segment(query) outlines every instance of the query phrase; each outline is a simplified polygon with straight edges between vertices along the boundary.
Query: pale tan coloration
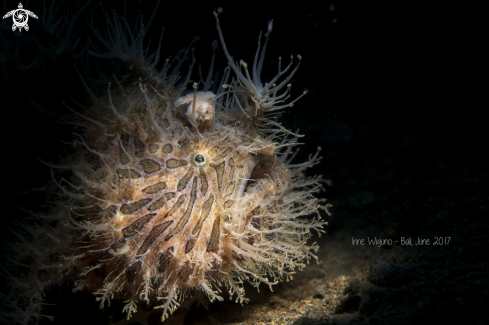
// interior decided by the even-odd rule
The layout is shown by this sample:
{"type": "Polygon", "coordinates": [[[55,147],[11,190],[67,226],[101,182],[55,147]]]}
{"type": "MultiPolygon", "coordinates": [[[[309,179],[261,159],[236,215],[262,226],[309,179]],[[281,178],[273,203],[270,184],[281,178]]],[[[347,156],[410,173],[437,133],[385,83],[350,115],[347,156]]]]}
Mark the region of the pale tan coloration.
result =
{"type": "MultiPolygon", "coordinates": [[[[219,282],[226,284],[242,303],[245,299],[235,280],[252,277],[255,281],[271,284],[286,275],[284,268],[302,267],[300,260],[307,258],[309,247],[304,244],[309,235],[307,230],[296,231],[297,226],[306,226],[291,220],[281,222],[280,211],[289,211],[295,195],[287,192],[292,184],[291,170],[286,167],[281,159],[276,157],[277,144],[265,139],[241,135],[238,129],[227,127],[201,128],[199,134],[193,132],[190,123],[179,119],[174,105],[159,98],[156,92],[147,91],[141,95],[141,89],[153,88],[140,86],[136,81],[124,88],[125,97],[120,90],[101,99],[100,103],[108,102],[120,112],[126,112],[110,126],[89,126],[84,136],[87,143],[98,142],[92,152],[100,152],[110,158],[105,161],[109,168],[96,181],[107,186],[103,194],[98,188],[85,188],[94,196],[103,197],[106,203],[92,202],[106,211],[112,206],[116,207],[114,215],[106,222],[78,224],[77,226],[99,234],[88,239],[101,253],[97,260],[104,260],[102,267],[110,276],[100,278],[94,273],[88,273],[85,290],[95,291],[104,282],[103,289],[99,291],[101,303],[113,295],[117,297],[123,292],[132,292],[132,296],[122,295],[125,300],[150,300],[176,290],[183,292],[202,290],[212,300],[221,299],[213,287],[219,282]],[[145,97],[149,98],[150,105],[161,109],[161,114],[154,113],[146,107],[145,97]],[[92,139],[90,135],[98,135],[104,132],[119,136],[92,139]],[[283,252],[276,251],[290,242],[298,242],[283,252]],[[198,153],[206,159],[201,163],[194,161],[198,153]],[[274,280],[261,276],[271,271],[274,280]],[[124,133],[129,135],[124,141],[119,138],[124,133]],[[279,233],[285,241],[277,241],[279,233]],[[154,125],[161,129],[155,132],[154,125]],[[120,268],[122,262],[126,267],[120,268]],[[157,148],[153,153],[152,146],[157,148]]],[[[90,112],[103,112],[101,104],[92,106],[90,112]]],[[[305,205],[306,209],[316,209],[317,204],[312,201],[305,205]]],[[[101,120],[110,119],[111,111],[106,109],[107,116],[98,116],[101,120]]],[[[80,270],[86,268],[83,263],[75,262],[80,270]]],[[[167,98],[173,97],[167,90],[167,98]]]]}
{"type": "MultiPolygon", "coordinates": [[[[181,95],[188,82],[190,73],[181,85],[176,84],[177,72],[169,72],[166,64],[161,72],[153,71],[153,62],[147,66],[134,67],[132,75],[127,76],[114,87],[110,83],[106,95],[94,100],[76,123],[85,127],[72,143],[75,149],[63,162],[63,169],[71,171],[70,182],[53,172],[53,182],[61,192],[49,220],[55,220],[35,230],[39,253],[32,268],[31,296],[51,285],[68,281],[75,282],[74,290],[94,292],[102,307],[113,298],[126,300],[125,311],[129,320],[141,304],[150,304],[162,309],[161,319],[165,320],[186,297],[193,296],[201,300],[204,293],[210,301],[221,300],[220,290],[223,286],[240,303],[246,302],[242,282],[247,281],[257,286],[261,283],[272,285],[282,280],[288,280],[296,270],[301,270],[319,248],[316,244],[307,245],[312,229],[320,232],[324,222],[318,219],[300,218],[328,209],[313,195],[321,189],[321,177],[306,178],[302,172],[319,161],[318,153],[303,164],[291,164],[290,150],[297,144],[295,137],[287,138],[288,131],[267,117],[267,112],[279,109],[273,105],[285,100],[290,88],[282,95],[276,94],[280,87],[274,87],[273,98],[268,95],[268,86],[260,88],[260,102],[245,88],[224,90],[215,95],[210,91],[198,92],[196,87],[187,95],[181,95]],[[51,255],[57,256],[59,262],[52,262],[51,255]]],[[[28,289],[17,289],[19,295],[28,289]]],[[[258,83],[249,79],[249,86],[258,83]]]]}
{"type": "Polygon", "coordinates": [[[179,107],[179,106],[184,104],[188,104],[186,115],[189,120],[195,126],[199,129],[204,129],[209,127],[213,125],[215,113],[215,109],[214,105],[213,100],[216,96],[211,92],[197,92],[194,94],[189,94],[185,96],[178,99],[174,104],[175,107],[179,107]]]}

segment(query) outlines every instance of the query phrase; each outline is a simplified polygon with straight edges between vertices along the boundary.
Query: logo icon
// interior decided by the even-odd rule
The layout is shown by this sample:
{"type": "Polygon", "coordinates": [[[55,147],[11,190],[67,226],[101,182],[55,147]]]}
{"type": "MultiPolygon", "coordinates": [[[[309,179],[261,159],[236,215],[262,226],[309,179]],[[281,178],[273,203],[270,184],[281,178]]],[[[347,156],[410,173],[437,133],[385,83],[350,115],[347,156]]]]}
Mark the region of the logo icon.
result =
{"type": "Polygon", "coordinates": [[[9,12],[2,17],[3,19],[7,18],[11,16],[13,17],[13,20],[12,31],[14,31],[18,28],[21,33],[22,28],[24,28],[27,32],[29,29],[29,27],[27,23],[28,21],[28,17],[30,16],[34,18],[38,19],[38,16],[31,11],[23,9],[23,7],[22,3],[19,3],[18,8],[9,12]]]}

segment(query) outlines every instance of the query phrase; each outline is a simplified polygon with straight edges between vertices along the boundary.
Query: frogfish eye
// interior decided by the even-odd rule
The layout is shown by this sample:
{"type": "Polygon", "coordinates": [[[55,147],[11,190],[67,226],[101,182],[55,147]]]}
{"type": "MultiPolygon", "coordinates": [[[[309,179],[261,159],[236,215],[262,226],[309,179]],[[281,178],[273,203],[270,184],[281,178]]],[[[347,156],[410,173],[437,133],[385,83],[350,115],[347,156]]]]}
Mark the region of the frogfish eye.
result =
{"type": "Polygon", "coordinates": [[[205,157],[201,154],[196,154],[194,158],[195,162],[199,164],[203,163],[205,161],[205,157]]]}

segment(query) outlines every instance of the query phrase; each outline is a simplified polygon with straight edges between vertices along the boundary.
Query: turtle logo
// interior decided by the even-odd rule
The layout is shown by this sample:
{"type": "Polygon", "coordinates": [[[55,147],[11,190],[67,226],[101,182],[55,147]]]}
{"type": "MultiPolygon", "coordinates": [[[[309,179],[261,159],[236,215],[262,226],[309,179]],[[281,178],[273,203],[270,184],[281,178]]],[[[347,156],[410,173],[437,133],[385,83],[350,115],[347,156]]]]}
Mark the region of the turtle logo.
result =
{"type": "Polygon", "coordinates": [[[30,16],[34,18],[38,19],[38,16],[31,11],[23,9],[23,7],[22,3],[19,3],[18,8],[9,12],[3,16],[3,19],[7,18],[11,16],[13,17],[13,20],[12,31],[14,31],[18,28],[21,33],[22,28],[24,28],[27,32],[29,29],[29,27],[27,23],[28,21],[28,17],[30,16]]]}

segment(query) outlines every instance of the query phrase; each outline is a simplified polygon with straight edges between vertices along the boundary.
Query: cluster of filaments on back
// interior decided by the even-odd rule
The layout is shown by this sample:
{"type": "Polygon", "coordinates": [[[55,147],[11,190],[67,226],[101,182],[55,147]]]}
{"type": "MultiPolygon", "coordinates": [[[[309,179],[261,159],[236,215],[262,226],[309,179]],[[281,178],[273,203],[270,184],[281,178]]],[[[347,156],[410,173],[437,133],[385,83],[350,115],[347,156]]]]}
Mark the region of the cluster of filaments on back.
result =
{"type": "MultiPolygon", "coordinates": [[[[261,39],[261,33],[258,42],[258,46],[250,74],[247,63],[241,60],[239,64],[233,60],[227,49],[219,23],[218,13],[214,12],[219,37],[229,65],[224,71],[224,75],[212,100],[213,105],[227,117],[222,121],[214,121],[214,123],[232,124],[237,122],[243,124],[241,128],[246,129],[245,125],[263,135],[269,134],[284,133],[300,136],[284,128],[274,120],[282,109],[293,106],[307,91],[292,101],[286,102],[290,97],[291,86],[290,82],[300,66],[301,56],[297,55],[298,63],[292,71],[287,75],[293,64],[293,55],[289,64],[282,70],[282,58],[279,56],[278,73],[271,81],[263,84],[261,78],[261,73],[265,57],[265,52],[272,29],[272,21],[269,22],[264,44],[260,53],[261,39]],[[230,81],[231,70],[236,74],[230,81]]],[[[180,81],[179,71],[186,59],[195,39],[173,59],[166,59],[163,67],[158,73],[155,69],[160,57],[161,37],[157,51],[151,55],[147,55],[148,49],[143,48],[143,39],[154,17],[154,12],[148,24],[139,26],[140,15],[133,32],[129,27],[125,19],[121,19],[114,11],[112,18],[104,11],[108,24],[105,38],[96,27],[92,16],[92,27],[99,42],[107,51],[96,47],[96,51],[89,51],[90,54],[101,58],[115,58],[120,59],[147,72],[157,79],[161,88],[170,91],[178,96],[184,92],[188,84],[195,61],[192,48],[192,60],[187,74],[184,80],[180,81]]],[[[217,40],[212,43],[213,52],[208,75],[205,80],[201,77],[200,84],[203,91],[208,91],[212,85],[211,81],[217,47],[217,40]]],[[[199,87],[194,83],[195,90],[199,87]]]]}
{"type": "MultiPolygon", "coordinates": [[[[113,97],[110,85],[106,97],[99,99],[87,88],[94,103],[88,117],[76,112],[85,131],[73,144],[84,149],[64,166],[49,165],[53,168],[70,168],[79,181],[72,183],[52,177],[64,196],[55,210],[64,228],[59,234],[42,229],[33,231],[35,238],[57,237],[60,243],[71,228],[78,238],[69,244],[77,247],[76,255],[70,252],[71,248],[62,252],[65,261],[48,281],[41,284],[41,289],[67,279],[65,275],[82,268],[77,277],[75,289],[94,291],[102,305],[114,297],[127,300],[124,310],[130,318],[140,302],[162,301],[163,320],[179,306],[178,301],[202,291],[211,301],[222,300],[220,288],[226,286],[230,296],[242,303],[246,301],[242,284],[245,280],[258,287],[261,282],[270,286],[281,280],[290,279],[295,270],[303,268],[318,248],[316,244],[306,245],[313,229],[319,232],[324,223],[319,218],[307,221],[299,218],[318,212],[319,207],[328,212],[313,195],[321,189],[321,177],[304,178],[303,170],[319,162],[318,152],[303,164],[292,164],[292,148],[297,144],[297,136],[274,121],[276,112],[296,102],[288,102],[291,78],[298,69],[298,65],[286,76],[293,61],[282,71],[279,59],[278,74],[268,83],[262,84],[260,77],[266,48],[272,26],[270,22],[263,49],[258,48],[250,74],[246,62],[235,63],[226,48],[216,12],[215,16],[219,36],[230,67],[226,69],[216,94],[209,92],[217,42],[213,43],[211,67],[206,80],[201,79],[201,86],[194,82],[192,91],[184,96],[195,60],[193,54],[188,74],[180,81],[179,71],[191,50],[191,44],[180,52],[173,60],[167,59],[159,72],[155,70],[160,50],[150,56],[143,48],[143,36],[149,25],[131,31],[126,22],[114,13],[112,18],[108,17],[107,37],[102,37],[92,22],[92,28],[106,51],[98,49],[92,55],[108,58],[117,58],[132,64],[140,77],[124,83],[116,80],[118,91],[113,97]],[[164,171],[165,176],[159,179],[155,175],[164,171]],[[108,107],[102,112],[96,111],[103,106],[108,107]],[[189,220],[194,220],[195,226],[190,226],[189,220]],[[235,75],[229,82],[232,70],[235,75]]],[[[46,263],[39,270],[54,268],[46,263]]]]}

